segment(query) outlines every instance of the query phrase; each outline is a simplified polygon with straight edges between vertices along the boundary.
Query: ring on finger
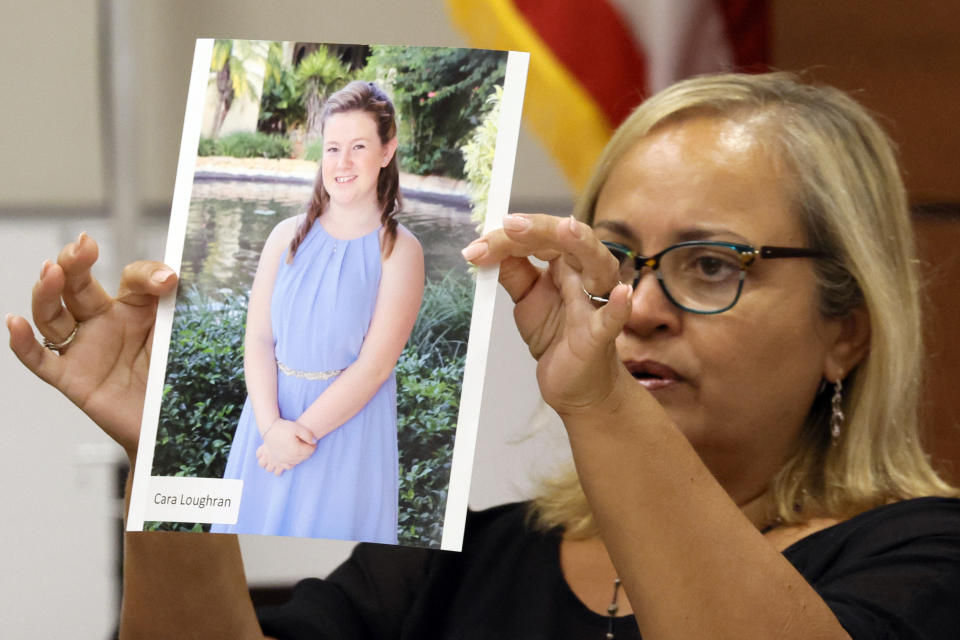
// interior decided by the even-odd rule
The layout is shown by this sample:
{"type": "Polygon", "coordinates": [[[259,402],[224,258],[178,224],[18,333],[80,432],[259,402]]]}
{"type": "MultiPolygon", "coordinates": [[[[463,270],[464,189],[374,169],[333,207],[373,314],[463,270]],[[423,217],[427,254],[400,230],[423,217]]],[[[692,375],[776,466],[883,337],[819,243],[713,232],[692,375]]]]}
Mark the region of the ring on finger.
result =
{"type": "Polygon", "coordinates": [[[590,301],[600,303],[605,303],[609,302],[609,297],[597,296],[592,294],[587,291],[583,285],[582,289],[584,293],[590,301]]]}
{"type": "Polygon", "coordinates": [[[77,322],[69,336],[61,342],[55,343],[43,336],[42,345],[49,350],[58,352],[72,342],[77,334],[79,327],[81,323],[77,322]]]}

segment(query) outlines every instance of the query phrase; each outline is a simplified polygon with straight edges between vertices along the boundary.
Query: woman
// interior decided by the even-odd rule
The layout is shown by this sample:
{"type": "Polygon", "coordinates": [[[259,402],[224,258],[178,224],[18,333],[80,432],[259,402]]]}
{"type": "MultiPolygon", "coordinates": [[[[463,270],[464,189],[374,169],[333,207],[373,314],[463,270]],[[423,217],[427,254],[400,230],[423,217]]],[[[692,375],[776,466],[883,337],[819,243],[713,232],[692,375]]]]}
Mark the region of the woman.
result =
{"type": "MultiPolygon", "coordinates": [[[[887,140],[861,108],[839,92],[802,86],[786,75],[705,77],[679,83],[642,104],[613,138],[578,209],[579,220],[517,214],[463,251],[477,265],[501,264],[501,282],[514,300],[517,325],[537,360],[541,394],[564,420],[576,466],[576,481],[563,480],[534,503],[531,526],[524,505],[493,509],[470,517],[462,555],[363,546],[326,581],[303,581],[288,605],[260,612],[263,632],[279,637],[606,638],[951,638],[956,634],[960,588],[960,500],[930,469],[916,441],[920,327],[912,241],[903,187],[887,140]],[[530,255],[549,261],[546,271],[531,265],[530,255]]],[[[203,633],[258,637],[261,632],[245,594],[238,549],[227,537],[128,536],[124,621],[131,633],[152,631],[171,620],[203,633]],[[214,576],[184,589],[163,559],[202,562],[214,576]],[[185,613],[201,595],[221,626],[185,613]],[[160,612],[139,603],[162,601],[160,612]]],[[[98,315],[58,360],[31,340],[25,320],[9,320],[14,349],[31,370],[65,388],[83,407],[84,399],[61,381],[72,376],[73,350],[97,340],[98,315]]],[[[74,325],[53,314],[61,295],[82,321],[89,309],[55,269],[35,289],[38,327],[49,340],[64,340],[74,325]]],[[[171,277],[157,264],[137,263],[124,281],[142,305],[171,287],[149,279],[171,277]]],[[[61,264],[77,283],[88,280],[89,248],[67,248],[61,264]]],[[[87,410],[134,455],[131,424],[87,410]]],[[[110,310],[136,315],[149,328],[149,312],[113,303],[110,310]]]]}
{"type": "Polygon", "coordinates": [[[213,532],[246,533],[335,538],[391,543],[397,540],[398,469],[395,365],[414,325],[424,285],[422,249],[413,235],[394,220],[400,206],[396,127],[393,104],[373,83],[353,82],[327,99],[322,117],[323,155],[307,214],[280,222],[267,239],[250,293],[245,344],[245,374],[248,393],[223,477],[243,480],[243,491],[237,524],[213,526],[213,532]]]}

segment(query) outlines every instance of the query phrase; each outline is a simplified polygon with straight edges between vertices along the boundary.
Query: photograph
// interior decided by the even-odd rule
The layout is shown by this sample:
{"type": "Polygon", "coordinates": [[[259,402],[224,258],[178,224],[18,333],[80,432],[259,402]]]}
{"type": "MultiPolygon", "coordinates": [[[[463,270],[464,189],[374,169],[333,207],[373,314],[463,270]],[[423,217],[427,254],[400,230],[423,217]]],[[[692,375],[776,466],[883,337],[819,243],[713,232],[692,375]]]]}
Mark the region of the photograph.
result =
{"type": "Polygon", "coordinates": [[[477,298],[477,270],[464,261],[460,250],[483,232],[490,189],[510,187],[491,183],[497,146],[509,52],[451,48],[216,40],[197,54],[194,74],[206,78],[200,114],[186,113],[199,126],[188,208],[172,221],[168,246],[183,243],[155,433],[144,427],[141,447],[152,447],[148,487],[141,490],[135,479],[133,503],[142,507],[143,521],[127,524],[129,529],[255,534],[349,540],[438,548],[442,546],[458,424],[463,419],[461,401],[470,341],[489,341],[489,335],[470,335],[475,302],[492,306],[492,290],[477,298]]]}

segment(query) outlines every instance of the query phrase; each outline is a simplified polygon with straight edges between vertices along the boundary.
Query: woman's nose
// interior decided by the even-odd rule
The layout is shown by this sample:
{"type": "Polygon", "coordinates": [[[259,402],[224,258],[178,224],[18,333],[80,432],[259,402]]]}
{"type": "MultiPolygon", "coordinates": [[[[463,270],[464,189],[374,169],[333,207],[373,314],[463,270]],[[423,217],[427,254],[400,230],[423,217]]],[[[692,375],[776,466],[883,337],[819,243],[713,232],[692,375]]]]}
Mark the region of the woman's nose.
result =
{"type": "Polygon", "coordinates": [[[640,335],[649,335],[655,333],[674,333],[680,328],[682,310],[671,302],[665,293],[655,272],[644,268],[634,288],[631,313],[624,330],[640,335]]]}

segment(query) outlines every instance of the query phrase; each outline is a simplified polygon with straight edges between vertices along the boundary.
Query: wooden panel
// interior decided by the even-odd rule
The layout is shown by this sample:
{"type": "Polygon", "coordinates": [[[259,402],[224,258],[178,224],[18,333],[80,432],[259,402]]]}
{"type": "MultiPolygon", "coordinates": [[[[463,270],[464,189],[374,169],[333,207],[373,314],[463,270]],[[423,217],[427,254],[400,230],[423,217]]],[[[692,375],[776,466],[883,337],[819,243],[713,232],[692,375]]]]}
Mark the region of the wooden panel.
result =
{"type": "Polygon", "coordinates": [[[936,0],[773,0],[772,64],[775,68],[796,71],[807,71],[814,80],[843,88],[876,113],[900,147],[908,188],[914,203],[960,202],[960,128],[957,124],[960,106],[960,2],[936,0]]]}
{"type": "Polygon", "coordinates": [[[927,426],[926,445],[940,471],[955,484],[960,484],[960,391],[957,387],[960,380],[960,298],[957,291],[960,280],[960,215],[918,215],[914,218],[928,307],[926,324],[928,342],[929,365],[926,371],[926,388],[924,410],[927,426]]]}

